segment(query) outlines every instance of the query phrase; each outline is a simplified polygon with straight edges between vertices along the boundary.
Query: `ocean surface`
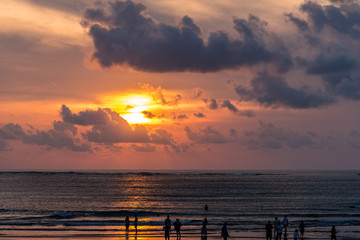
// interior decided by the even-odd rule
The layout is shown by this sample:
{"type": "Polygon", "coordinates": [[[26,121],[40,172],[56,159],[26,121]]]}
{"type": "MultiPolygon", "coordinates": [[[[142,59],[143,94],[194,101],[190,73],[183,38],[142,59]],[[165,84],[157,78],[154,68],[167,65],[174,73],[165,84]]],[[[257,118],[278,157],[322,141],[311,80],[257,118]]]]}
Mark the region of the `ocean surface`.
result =
{"type": "Polygon", "coordinates": [[[305,239],[330,239],[330,230],[332,225],[336,226],[338,239],[360,239],[360,171],[161,171],[141,172],[137,171],[101,172],[0,172],[0,239],[25,238],[52,238],[75,239],[79,238],[104,239],[144,239],[159,238],[163,236],[162,228],[167,214],[173,222],[178,218],[182,223],[182,231],[183,237],[199,238],[203,217],[208,218],[208,235],[210,239],[220,238],[220,230],[224,221],[228,222],[229,232],[233,239],[265,239],[265,223],[277,216],[281,219],[287,214],[289,221],[289,239],[293,239],[292,235],[302,219],[305,223],[305,239]],[[129,234],[125,232],[124,220],[126,216],[130,217],[131,224],[129,234]],[[138,232],[136,236],[132,223],[136,213],[139,219],[138,232]],[[204,210],[205,203],[209,206],[209,211],[204,210]]]}

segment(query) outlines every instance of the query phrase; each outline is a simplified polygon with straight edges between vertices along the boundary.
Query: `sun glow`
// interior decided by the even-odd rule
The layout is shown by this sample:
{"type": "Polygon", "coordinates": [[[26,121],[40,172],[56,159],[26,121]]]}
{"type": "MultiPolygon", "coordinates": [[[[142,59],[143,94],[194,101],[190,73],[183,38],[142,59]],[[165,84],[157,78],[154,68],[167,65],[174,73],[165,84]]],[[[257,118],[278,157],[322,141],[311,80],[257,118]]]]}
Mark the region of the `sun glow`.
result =
{"type": "Polygon", "coordinates": [[[143,113],[144,111],[148,111],[152,108],[156,107],[154,102],[151,96],[145,95],[136,94],[127,95],[121,96],[110,97],[105,100],[108,104],[110,108],[118,112],[128,123],[133,124],[139,124],[152,123],[154,120],[145,117],[143,113]]]}

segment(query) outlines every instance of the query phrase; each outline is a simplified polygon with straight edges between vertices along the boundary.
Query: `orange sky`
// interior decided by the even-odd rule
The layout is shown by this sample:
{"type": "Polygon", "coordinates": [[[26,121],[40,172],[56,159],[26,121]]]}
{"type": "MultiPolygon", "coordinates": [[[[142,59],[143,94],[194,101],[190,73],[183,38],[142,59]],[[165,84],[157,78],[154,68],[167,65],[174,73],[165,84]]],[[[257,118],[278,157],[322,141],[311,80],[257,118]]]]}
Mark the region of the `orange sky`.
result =
{"type": "Polygon", "coordinates": [[[0,49],[2,56],[0,63],[0,169],[348,169],[359,168],[360,131],[359,123],[360,76],[358,69],[360,39],[355,16],[360,6],[355,3],[335,3],[328,1],[274,1],[270,0],[252,1],[167,1],[163,0],[129,1],[83,1],[3,0],[0,9],[0,49]],[[336,19],[335,10],[343,14],[342,22],[336,19]],[[324,17],[316,15],[316,9],[322,12],[324,17]]]}

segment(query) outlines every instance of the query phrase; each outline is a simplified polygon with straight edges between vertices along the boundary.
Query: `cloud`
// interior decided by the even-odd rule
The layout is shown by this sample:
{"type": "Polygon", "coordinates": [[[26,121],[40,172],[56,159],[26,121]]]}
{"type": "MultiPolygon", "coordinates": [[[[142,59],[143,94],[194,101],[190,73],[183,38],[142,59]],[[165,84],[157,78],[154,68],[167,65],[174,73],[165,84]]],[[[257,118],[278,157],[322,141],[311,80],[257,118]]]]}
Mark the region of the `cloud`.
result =
{"type": "Polygon", "coordinates": [[[251,85],[250,90],[241,85],[236,86],[235,89],[236,93],[240,96],[240,100],[245,101],[255,101],[262,105],[269,107],[281,107],[301,109],[310,108],[315,108],[328,105],[336,101],[335,99],[319,91],[315,91],[306,86],[298,89],[290,86],[288,84],[283,76],[271,76],[266,73],[260,73],[258,77],[251,80],[251,85]]]}
{"type": "Polygon", "coordinates": [[[136,125],[133,130],[129,125],[122,124],[118,122],[110,122],[112,123],[104,124],[94,125],[91,130],[86,131],[83,135],[87,140],[91,142],[111,144],[115,143],[128,142],[141,143],[145,143],[149,142],[148,132],[144,126],[136,125]]]}
{"type": "MultiPolygon", "coordinates": [[[[303,4],[300,9],[308,15],[309,19],[314,27],[318,31],[322,31],[325,27],[329,27],[329,28],[338,32],[338,33],[345,34],[349,36],[354,39],[360,39],[360,9],[359,5],[354,3],[351,1],[347,4],[340,4],[339,6],[327,5],[322,6],[315,2],[310,1],[303,4]]],[[[342,2],[345,3],[345,1],[342,2]]]]}
{"type": "Polygon", "coordinates": [[[157,116],[149,111],[143,110],[145,111],[140,112],[143,113],[145,117],[151,119],[157,116]]]}
{"type": "Polygon", "coordinates": [[[342,73],[344,74],[339,73],[341,74],[337,74],[327,75],[323,76],[323,79],[326,84],[327,90],[332,93],[339,96],[343,97],[347,99],[356,100],[360,100],[360,75],[358,74],[355,76],[351,76],[350,74],[342,73]]]}
{"type": "Polygon", "coordinates": [[[206,117],[203,113],[199,112],[200,113],[194,113],[193,115],[199,118],[205,118],[206,117]]]}
{"type": "Polygon", "coordinates": [[[357,62],[356,58],[350,56],[345,49],[338,49],[334,50],[330,49],[325,52],[321,52],[313,61],[308,64],[307,73],[312,74],[325,74],[350,71],[357,67],[357,62]]]}
{"type": "Polygon", "coordinates": [[[227,143],[228,139],[219,132],[215,130],[210,126],[207,127],[203,129],[200,129],[199,132],[195,132],[191,130],[187,125],[184,129],[189,140],[199,144],[208,144],[212,143],[219,144],[227,143]]]}
{"type": "Polygon", "coordinates": [[[309,27],[308,23],[304,20],[301,19],[294,16],[293,15],[292,13],[287,13],[283,15],[287,18],[287,20],[293,23],[298,29],[298,30],[303,32],[308,30],[309,28],[309,27]]]}
{"type": "Polygon", "coordinates": [[[217,100],[214,98],[210,98],[212,99],[203,99],[203,100],[207,105],[208,108],[212,110],[216,110],[220,108],[225,108],[229,110],[231,112],[239,116],[253,117],[255,116],[255,112],[251,110],[240,110],[233,104],[232,104],[230,100],[217,100]]]}
{"type": "Polygon", "coordinates": [[[302,133],[289,129],[277,127],[274,124],[262,122],[260,120],[258,129],[254,130],[244,130],[241,140],[241,144],[245,146],[250,149],[268,148],[273,149],[279,149],[285,146],[295,149],[302,147],[309,147],[314,148],[318,146],[318,140],[316,134],[310,132],[302,133]]]}
{"type": "Polygon", "coordinates": [[[66,123],[61,123],[58,121],[54,121],[54,128],[46,131],[35,130],[27,134],[23,137],[23,142],[27,144],[33,144],[37,145],[46,146],[59,149],[63,148],[67,148],[73,151],[84,152],[91,152],[91,146],[86,143],[81,143],[81,140],[78,138],[73,136],[76,131],[74,128],[69,126],[63,127],[67,125],[66,123]]]}
{"type": "Polygon", "coordinates": [[[156,151],[156,147],[152,145],[148,144],[140,145],[137,144],[133,144],[129,147],[132,149],[137,152],[154,152],[156,151]]]}
{"type": "Polygon", "coordinates": [[[121,65],[126,64],[138,70],[152,72],[170,72],[174,71],[213,72],[245,66],[251,66],[263,63],[274,63],[280,71],[287,71],[293,63],[286,48],[276,36],[265,29],[266,23],[256,16],[250,15],[248,19],[233,19],[234,29],[240,34],[240,39],[232,40],[227,33],[220,31],[210,33],[207,39],[202,38],[200,29],[189,16],[184,16],[178,26],[173,26],[157,22],[145,14],[146,7],[142,4],[129,0],[124,2],[120,1],[109,2],[108,8],[97,8],[87,9],[84,14],[84,22],[90,27],[89,33],[93,40],[95,48],[93,56],[104,67],[109,67],[115,64],[121,65]]]}
{"type": "Polygon", "coordinates": [[[240,116],[252,117],[256,116],[255,115],[254,111],[250,110],[240,110],[228,100],[223,100],[221,104],[221,107],[226,108],[230,111],[240,116]]]}
{"type": "Polygon", "coordinates": [[[0,138],[1,138],[5,140],[17,140],[21,139],[25,136],[25,132],[24,132],[22,127],[18,124],[11,123],[7,123],[1,128],[0,129],[0,138]]]}
{"type": "Polygon", "coordinates": [[[175,143],[174,138],[173,140],[173,135],[167,131],[163,129],[157,129],[152,133],[150,135],[150,141],[153,143],[167,145],[171,145],[175,143]]]}
{"type": "Polygon", "coordinates": [[[105,110],[100,108],[96,111],[90,110],[82,111],[77,114],[73,114],[69,108],[65,105],[62,105],[62,108],[60,113],[63,120],[65,122],[86,126],[87,125],[101,124],[105,124],[110,121],[109,116],[109,115],[105,110]]]}

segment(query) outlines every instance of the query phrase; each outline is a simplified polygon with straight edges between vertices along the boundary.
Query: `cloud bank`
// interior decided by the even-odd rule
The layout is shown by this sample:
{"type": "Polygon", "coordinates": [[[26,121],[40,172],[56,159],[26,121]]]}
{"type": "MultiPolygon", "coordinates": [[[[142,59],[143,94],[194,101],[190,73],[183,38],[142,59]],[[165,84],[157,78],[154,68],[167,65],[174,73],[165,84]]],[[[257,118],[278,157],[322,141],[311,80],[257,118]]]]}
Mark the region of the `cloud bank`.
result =
{"type": "Polygon", "coordinates": [[[83,25],[89,27],[89,33],[93,40],[95,48],[94,58],[104,67],[109,67],[116,64],[122,65],[127,64],[137,70],[152,72],[180,72],[184,71],[203,72],[213,72],[245,66],[251,66],[261,63],[274,64],[280,72],[287,72],[292,67],[292,61],[286,48],[279,39],[275,41],[276,35],[265,30],[267,23],[256,16],[250,15],[248,19],[233,19],[233,26],[239,35],[239,39],[231,39],[228,34],[222,31],[211,32],[207,38],[203,37],[200,29],[189,16],[184,16],[179,25],[175,26],[159,23],[152,18],[145,14],[146,8],[143,4],[129,1],[112,1],[105,7],[85,9],[83,25]],[[275,46],[271,42],[276,42],[275,46]]]}

